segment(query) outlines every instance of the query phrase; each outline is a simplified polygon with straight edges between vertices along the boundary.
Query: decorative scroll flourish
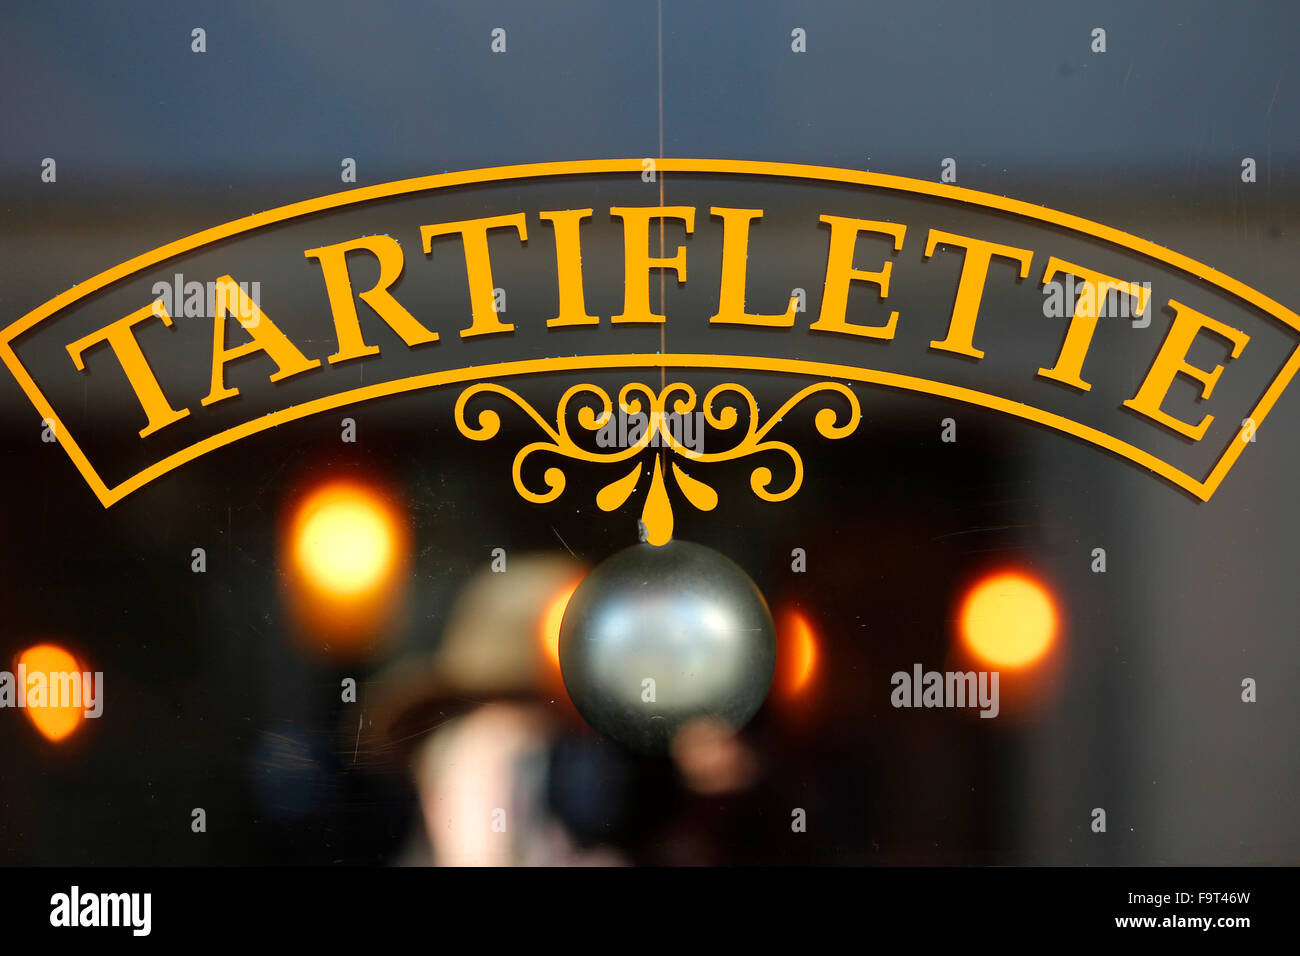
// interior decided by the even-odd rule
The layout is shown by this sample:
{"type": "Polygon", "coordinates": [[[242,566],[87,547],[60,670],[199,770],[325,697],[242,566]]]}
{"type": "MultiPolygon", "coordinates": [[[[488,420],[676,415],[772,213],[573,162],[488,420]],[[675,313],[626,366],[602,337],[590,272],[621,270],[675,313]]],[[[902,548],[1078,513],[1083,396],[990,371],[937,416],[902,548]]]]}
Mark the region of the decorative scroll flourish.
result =
{"type": "Polygon", "coordinates": [[[719,494],[711,485],[683,469],[675,458],[706,465],[772,452],[787,459],[793,475],[783,487],[774,487],[774,472],[764,464],[755,465],[749,476],[752,492],[764,501],[779,502],[791,498],[802,486],[804,474],[802,455],[790,444],[768,436],[790,411],[814,394],[837,393],[848,403],[848,413],[838,417],[834,407],[819,408],[813,420],[820,435],[835,440],[853,433],[862,417],[859,401],[851,389],[842,383],[823,381],[802,388],[763,420],[754,394],[739,384],[725,383],[710,388],[701,403],[693,386],[672,382],[659,390],[635,381],[621,387],[616,400],[624,417],[614,419],[614,398],[602,387],[583,383],[568,388],[557,403],[553,424],[516,391],[491,381],[468,386],[458,397],[453,416],[460,433],[473,440],[488,441],[500,432],[501,416],[491,408],[480,409],[472,422],[467,417],[467,404],[480,396],[495,395],[507,399],[533,420],[545,437],[521,447],[513,458],[512,477],[516,491],[527,501],[542,504],[556,500],[566,488],[566,471],[557,463],[546,468],[541,477],[543,487],[530,486],[524,476],[524,465],[535,453],[599,465],[630,464],[631,468],[600,489],[595,498],[597,506],[608,513],[624,505],[636,491],[644,472],[646,457],[653,455],[652,476],[641,514],[646,540],[661,546],[672,538],[673,516],[665,472],[667,462],[680,494],[694,507],[705,512],[716,508],[719,494]],[[689,415],[708,427],[689,438],[681,424],[689,415]],[[574,419],[586,443],[579,443],[570,427],[574,419]],[[721,450],[706,450],[718,437],[728,444],[721,450]],[[631,430],[624,427],[629,416],[636,423],[631,430]],[[658,447],[671,454],[655,454],[658,447]]]}

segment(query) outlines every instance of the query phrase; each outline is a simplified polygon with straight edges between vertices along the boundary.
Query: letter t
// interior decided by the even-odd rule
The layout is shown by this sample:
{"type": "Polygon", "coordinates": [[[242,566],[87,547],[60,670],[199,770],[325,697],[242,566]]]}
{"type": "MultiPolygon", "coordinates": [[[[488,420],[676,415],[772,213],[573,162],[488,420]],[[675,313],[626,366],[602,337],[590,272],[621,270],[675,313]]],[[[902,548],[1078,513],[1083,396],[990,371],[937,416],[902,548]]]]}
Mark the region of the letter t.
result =
{"type": "Polygon", "coordinates": [[[68,345],[67,350],[78,370],[85,371],[83,353],[90,347],[102,342],[107,342],[120,363],[129,383],[148,418],[148,425],[138,433],[143,438],[187,416],[189,409],[177,410],[171,407],[147,362],[133,331],[135,326],[154,316],[160,318],[165,326],[170,327],[174,324],[160,299],[68,345]]]}

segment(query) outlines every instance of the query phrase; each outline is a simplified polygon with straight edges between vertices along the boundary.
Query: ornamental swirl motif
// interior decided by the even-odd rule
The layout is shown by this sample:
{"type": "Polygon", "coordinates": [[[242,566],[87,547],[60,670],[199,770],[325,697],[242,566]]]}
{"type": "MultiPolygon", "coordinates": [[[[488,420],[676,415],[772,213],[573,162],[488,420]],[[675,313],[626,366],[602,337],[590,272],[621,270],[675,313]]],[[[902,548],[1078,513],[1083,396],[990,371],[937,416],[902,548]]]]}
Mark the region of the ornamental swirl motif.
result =
{"type": "MultiPolygon", "coordinates": [[[[481,396],[496,395],[509,400],[532,419],[546,437],[522,446],[513,458],[512,477],[516,491],[527,501],[542,504],[556,500],[566,488],[565,470],[557,463],[544,469],[541,489],[530,487],[524,477],[524,465],[534,454],[543,453],[570,460],[605,465],[633,462],[631,469],[599,490],[595,499],[597,506],[608,513],[624,505],[634,493],[644,470],[644,457],[654,443],[672,453],[671,472],[683,497],[701,512],[715,509],[719,494],[710,484],[686,472],[675,458],[706,464],[742,459],[755,454],[776,452],[792,464],[792,478],[784,487],[773,489],[773,470],[757,464],[749,474],[752,492],[764,501],[779,502],[791,498],[801,487],[804,476],[803,456],[789,443],[767,437],[790,411],[813,395],[836,393],[845,399],[849,410],[841,418],[832,407],[819,408],[813,420],[819,433],[829,439],[840,439],[854,432],[862,416],[859,401],[848,385],[824,380],[801,389],[763,421],[754,395],[746,387],[728,382],[710,388],[701,403],[693,386],[678,382],[656,390],[640,382],[627,383],[618,392],[617,403],[625,416],[642,416],[643,425],[624,447],[594,450],[578,442],[569,428],[572,415],[583,433],[595,436],[612,423],[615,399],[602,387],[583,383],[568,388],[557,403],[553,424],[516,391],[491,381],[468,386],[459,396],[454,411],[456,425],[464,437],[487,442],[500,432],[501,416],[490,407],[479,410],[472,423],[467,417],[467,403],[481,396]],[[708,452],[691,448],[670,424],[698,411],[711,436],[735,437],[729,448],[708,452]]],[[[641,515],[647,541],[660,546],[672,538],[673,514],[662,462],[669,456],[654,454],[653,474],[641,515]]]]}

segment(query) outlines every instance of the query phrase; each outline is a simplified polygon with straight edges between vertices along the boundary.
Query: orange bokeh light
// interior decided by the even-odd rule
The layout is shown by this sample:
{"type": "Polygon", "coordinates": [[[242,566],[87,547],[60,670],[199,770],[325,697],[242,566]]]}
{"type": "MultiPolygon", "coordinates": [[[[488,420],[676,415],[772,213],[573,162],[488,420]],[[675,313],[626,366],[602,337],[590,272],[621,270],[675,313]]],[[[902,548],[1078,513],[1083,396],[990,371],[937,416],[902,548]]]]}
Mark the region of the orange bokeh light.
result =
{"type": "Polygon", "coordinates": [[[807,689],[816,673],[819,654],[817,638],[807,618],[799,612],[791,610],[782,615],[782,625],[779,630],[778,662],[776,682],[781,693],[788,697],[795,697],[807,689]]]}
{"type": "Polygon", "coordinates": [[[342,598],[361,596],[382,584],[394,568],[400,535],[392,510],[386,501],[370,489],[348,482],[329,483],[304,499],[296,512],[292,534],[294,560],[305,582],[318,590],[342,598]]]}
{"type": "Polygon", "coordinates": [[[286,574],[287,595],[298,632],[307,639],[309,649],[337,657],[371,649],[388,635],[404,595],[410,558],[410,534],[406,516],[386,491],[372,483],[350,479],[335,479],[310,490],[292,507],[281,543],[281,555],[286,574]]]}
{"type": "Polygon", "coordinates": [[[1014,668],[1027,666],[1039,661],[1052,645],[1057,632],[1058,616],[1052,596],[1046,587],[1030,576],[1019,572],[1002,572],[981,580],[965,596],[959,615],[961,633],[967,647],[977,656],[992,665],[1014,668]]]}
{"type": "Polygon", "coordinates": [[[540,637],[548,659],[558,668],[559,664],[559,643],[562,621],[569,601],[581,582],[580,578],[557,592],[548,603],[543,613],[540,637]]]}
{"type": "MultiPolygon", "coordinates": [[[[84,718],[85,703],[83,699],[63,706],[54,697],[55,682],[50,676],[54,674],[83,674],[83,669],[73,655],[58,645],[46,643],[33,646],[19,654],[18,663],[28,679],[37,672],[45,675],[46,692],[43,703],[35,705],[28,702],[25,707],[26,714],[38,731],[51,742],[61,741],[73,733],[84,718]]],[[[26,695],[28,690],[26,686],[16,688],[18,694],[26,695]]]]}

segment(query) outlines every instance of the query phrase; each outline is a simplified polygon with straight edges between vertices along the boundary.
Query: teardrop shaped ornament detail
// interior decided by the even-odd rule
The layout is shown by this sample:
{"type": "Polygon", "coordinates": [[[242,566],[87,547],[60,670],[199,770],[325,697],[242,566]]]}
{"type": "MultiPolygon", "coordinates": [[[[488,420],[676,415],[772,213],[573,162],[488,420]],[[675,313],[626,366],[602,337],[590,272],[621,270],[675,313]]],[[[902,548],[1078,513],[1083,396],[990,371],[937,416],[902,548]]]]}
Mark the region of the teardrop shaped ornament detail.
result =
{"type": "Polygon", "coordinates": [[[673,514],[663,475],[661,458],[656,455],[652,480],[642,512],[641,521],[645,531],[645,541],[656,546],[663,546],[672,540],[673,526],[673,514]]]}

